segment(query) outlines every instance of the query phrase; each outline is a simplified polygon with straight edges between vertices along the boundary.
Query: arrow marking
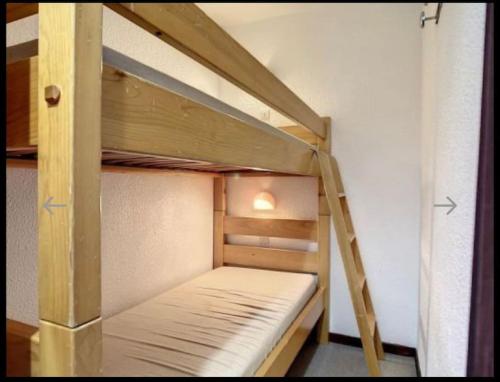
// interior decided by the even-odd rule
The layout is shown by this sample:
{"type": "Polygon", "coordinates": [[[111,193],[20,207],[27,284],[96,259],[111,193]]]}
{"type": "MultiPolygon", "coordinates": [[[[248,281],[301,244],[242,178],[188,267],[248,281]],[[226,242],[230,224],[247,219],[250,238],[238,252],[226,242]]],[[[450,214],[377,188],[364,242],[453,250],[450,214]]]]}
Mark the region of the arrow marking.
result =
{"type": "Polygon", "coordinates": [[[457,206],[457,205],[451,198],[447,196],[448,197],[446,197],[451,204],[434,204],[434,207],[450,207],[450,208],[446,214],[449,215],[457,206]]]}
{"type": "Polygon", "coordinates": [[[48,200],[44,203],[43,208],[45,208],[52,216],[53,214],[51,208],[57,208],[64,207],[67,205],[63,204],[52,204],[51,202],[53,198],[52,196],[47,199],[48,200]]]}

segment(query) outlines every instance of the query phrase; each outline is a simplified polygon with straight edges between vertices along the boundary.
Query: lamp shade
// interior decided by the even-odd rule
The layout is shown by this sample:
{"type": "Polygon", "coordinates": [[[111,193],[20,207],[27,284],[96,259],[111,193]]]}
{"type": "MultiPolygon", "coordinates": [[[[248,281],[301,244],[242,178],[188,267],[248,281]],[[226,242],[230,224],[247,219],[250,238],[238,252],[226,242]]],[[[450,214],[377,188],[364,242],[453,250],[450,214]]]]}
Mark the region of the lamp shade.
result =
{"type": "Polygon", "coordinates": [[[253,208],[256,210],[274,210],[275,206],[275,200],[273,196],[273,195],[268,192],[260,192],[254,197],[253,204],[253,208]]]}

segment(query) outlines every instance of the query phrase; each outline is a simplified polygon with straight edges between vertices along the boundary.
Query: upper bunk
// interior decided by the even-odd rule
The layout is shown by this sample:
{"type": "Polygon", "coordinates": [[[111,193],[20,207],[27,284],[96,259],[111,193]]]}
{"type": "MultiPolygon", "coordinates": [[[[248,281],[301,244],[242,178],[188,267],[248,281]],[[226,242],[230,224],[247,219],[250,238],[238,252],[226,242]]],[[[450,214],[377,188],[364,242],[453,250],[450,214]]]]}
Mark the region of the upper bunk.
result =
{"type": "MultiPolygon", "coordinates": [[[[103,46],[101,133],[102,158],[103,164],[164,169],[186,169],[198,171],[221,172],[265,171],[300,175],[319,176],[320,172],[315,149],[327,136],[328,119],[321,118],[258,61],[194,4],[142,4],[138,3],[108,4],[107,6],[212,70],[277,111],[297,122],[297,126],[276,128],[171,77],[103,46]]],[[[38,138],[38,61],[37,54],[38,42],[34,41],[7,48],[7,156],[13,158],[36,158],[38,138]]],[[[37,4],[8,4],[6,21],[10,22],[37,12],[37,4]]],[[[58,96],[45,94],[45,98],[58,96]]]]}

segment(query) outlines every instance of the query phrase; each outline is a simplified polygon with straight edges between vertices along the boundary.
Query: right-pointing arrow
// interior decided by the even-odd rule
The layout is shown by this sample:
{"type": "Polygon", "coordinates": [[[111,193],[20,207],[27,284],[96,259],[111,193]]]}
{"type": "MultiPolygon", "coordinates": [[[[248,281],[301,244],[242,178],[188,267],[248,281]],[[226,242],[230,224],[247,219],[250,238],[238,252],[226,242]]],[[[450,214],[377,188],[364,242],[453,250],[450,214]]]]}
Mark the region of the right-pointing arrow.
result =
{"type": "Polygon", "coordinates": [[[446,198],[447,198],[450,203],[451,204],[434,204],[434,207],[450,207],[450,208],[447,213],[448,216],[457,206],[457,205],[451,198],[447,196],[446,198]]]}

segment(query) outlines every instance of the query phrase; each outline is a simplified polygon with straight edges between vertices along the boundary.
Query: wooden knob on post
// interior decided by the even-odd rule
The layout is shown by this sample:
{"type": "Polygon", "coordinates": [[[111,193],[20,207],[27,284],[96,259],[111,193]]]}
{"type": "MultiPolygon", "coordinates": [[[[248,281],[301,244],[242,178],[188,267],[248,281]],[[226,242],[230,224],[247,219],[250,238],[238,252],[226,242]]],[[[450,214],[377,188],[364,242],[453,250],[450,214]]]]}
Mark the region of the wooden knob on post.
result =
{"type": "Polygon", "coordinates": [[[58,104],[60,98],[60,94],[61,94],[60,90],[57,86],[53,85],[52,85],[45,87],[45,99],[48,104],[52,106],[58,104]]]}

